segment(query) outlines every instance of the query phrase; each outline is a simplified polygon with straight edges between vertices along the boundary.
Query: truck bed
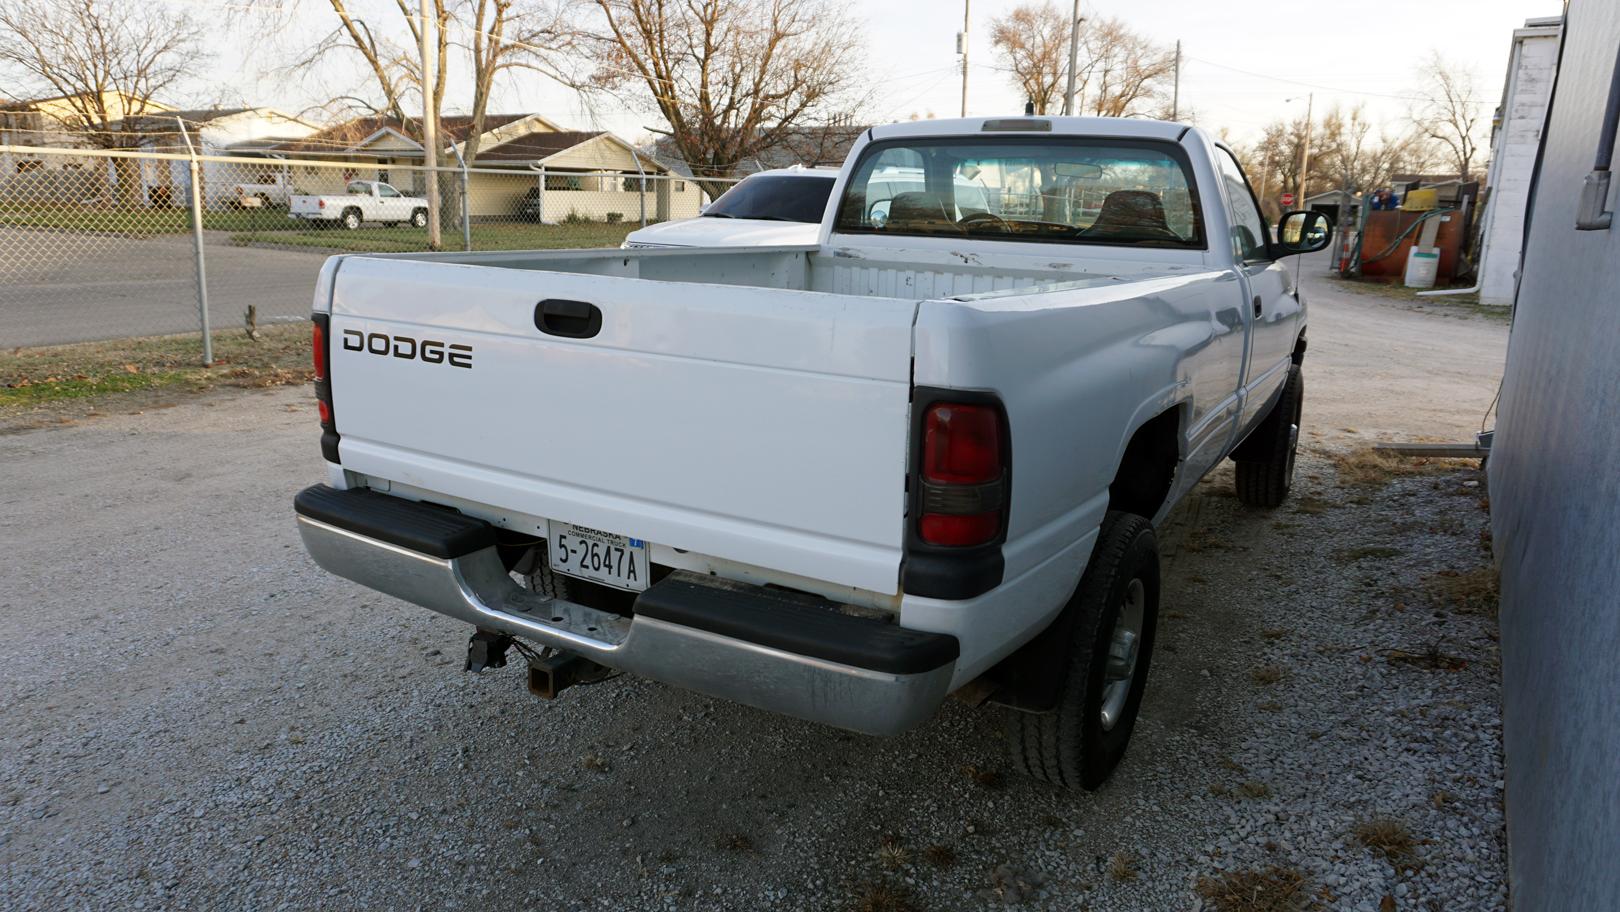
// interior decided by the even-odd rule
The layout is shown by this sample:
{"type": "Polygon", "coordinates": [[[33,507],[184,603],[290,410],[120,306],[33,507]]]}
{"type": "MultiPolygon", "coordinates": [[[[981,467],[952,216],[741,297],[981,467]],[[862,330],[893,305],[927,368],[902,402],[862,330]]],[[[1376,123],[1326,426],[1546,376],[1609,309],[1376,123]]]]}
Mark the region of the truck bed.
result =
{"type": "Polygon", "coordinates": [[[980,299],[1021,292],[1113,286],[1126,298],[1130,287],[1117,276],[1051,268],[989,268],[957,261],[895,263],[792,247],[742,250],[603,250],[334,257],[323,271],[316,306],[331,311],[333,405],[343,467],[360,483],[452,506],[512,530],[545,537],[550,522],[572,523],[646,540],[654,563],[713,569],[690,554],[724,561],[733,576],[757,566],[802,577],[806,588],[858,602],[897,595],[904,532],[914,325],[921,300],[980,299]],[[560,338],[538,330],[540,304],[557,301],[590,303],[601,311],[600,330],[589,338],[560,338]],[[464,349],[466,363],[423,363],[428,343],[464,349]]]}

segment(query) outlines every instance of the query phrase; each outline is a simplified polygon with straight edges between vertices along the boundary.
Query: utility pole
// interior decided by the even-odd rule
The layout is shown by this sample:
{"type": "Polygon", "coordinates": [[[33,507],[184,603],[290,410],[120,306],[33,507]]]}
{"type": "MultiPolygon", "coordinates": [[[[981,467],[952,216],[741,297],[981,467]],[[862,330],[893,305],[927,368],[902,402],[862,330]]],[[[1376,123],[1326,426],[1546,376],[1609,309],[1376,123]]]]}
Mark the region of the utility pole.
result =
{"type": "Polygon", "coordinates": [[[437,168],[438,113],[433,103],[434,59],[430,47],[430,23],[437,24],[430,14],[430,0],[419,0],[420,20],[421,89],[423,104],[422,127],[425,173],[428,226],[428,249],[437,251],[442,247],[440,212],[440,199],[437,168]]]}
{"type": "Polygon", "coordinates": [[[1179,89],[1182,53],[1181,52],[1181,42],[1178,38],[1176,45],[1174,67],[1174,84],[1172,108],[1172,120],[1179,120],[1179,89]]]}
{"type": "Polygon", "coordinates": [[[963,29],[959,36],[959,48],[962,59],[962,76],[961,109],[960,116],[965,118],[967,113],[968,96],[970,0],[964,0],[964,24],[963,29]]]}
{"type": "Polygon", "coordinates": [[[1296,203],[1301,209],[1305,208],[1305,196],[1310,156],[1310,150],[1314,97],[1314,93],[1309,93],[1308,98],[1306,121],[1296,203]]]}
{"type": "Polygon", "coordinates": [[[1063,114],[1067,116],[1075,113],[1074,106],[1076,90],[1077,72],[1077,57],[1079,34],[1082,21],[1080,14],[1080,0],[1074,0],[1071,21],[1071,38],[1069,51],[1067,79],[1063,108],[1063,114]]]}

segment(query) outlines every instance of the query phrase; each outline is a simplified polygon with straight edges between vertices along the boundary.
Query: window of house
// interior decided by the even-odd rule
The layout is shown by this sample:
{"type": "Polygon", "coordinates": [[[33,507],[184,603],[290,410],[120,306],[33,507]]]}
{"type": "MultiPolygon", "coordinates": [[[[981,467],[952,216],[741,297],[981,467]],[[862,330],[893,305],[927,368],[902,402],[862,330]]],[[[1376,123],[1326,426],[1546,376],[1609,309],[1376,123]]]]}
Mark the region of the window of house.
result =
{"type": "Polygon", "coordinates": [[[547,174],[545,178],[545,186],[546,190],[567,191],[585,191],[585,179],[583,175],[571,174],[547,174]]]}
{"type": "Polygon", "coordinates": [[[686,192],[686,181],[674,181],[674,192],[686,192]]]}
{"type": "Polygon", "coordinates": [[[43,168],[43,161],[39,160],[22,160],[17,162],[16,169],[18,173],[25,173],[42,170],[43,168]]]}

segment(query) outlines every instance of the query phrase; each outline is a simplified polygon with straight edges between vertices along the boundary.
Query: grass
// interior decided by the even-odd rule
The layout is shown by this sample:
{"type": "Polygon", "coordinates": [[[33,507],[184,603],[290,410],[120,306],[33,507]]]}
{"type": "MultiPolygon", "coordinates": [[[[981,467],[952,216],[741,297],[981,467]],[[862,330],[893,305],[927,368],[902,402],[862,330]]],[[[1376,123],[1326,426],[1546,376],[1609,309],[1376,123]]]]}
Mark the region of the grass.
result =
{"type": "MultiPolygon", "coordinates": [[[[350,232],[339,228],[318,229],[305,222],[289,218],[284,208],[204,211],[204,230],[230,232],[230,242],[238,246],[261,244],[359,252],[413,252],[427,250],[427,230],[371,224],[350,232]]],[[[15,227],[83,233],[107,233],[136,238],[181,234],[191,231],[190,209],[86,207],[69,204],[51,205],[0,204],[0,227],[15,227]]],[[[473,250],[557,249],[618,246],[629,232],[640,227],[639,221],[631,220],[613,224],[595,221],[550,225],[510,221],[473,222],[471,233],[473,250]]],[[[460,250],[464,244],[459,228],[446,225],[442,232],[443,249],[460,250]]]]}
{"type": "Polygon", "coordinates": [[[1258,780],[1247,780],[1239,786],[1241,792],[1247,797],[1257,799],[1269,797],[1271,794],[1271,789],[1267,784],[1258,780]]]}
{"type": "Polygon", "coordinates": [[[915,902],[911,892],[905,886],[882,881],[873,881],[860,887],[851,908],[856,912],[919,912],[920,908],[915,902]]]}
{"type": "Polygon", "coordinates": [[[1422,582],[1423,590],[1432,604],[1451,609],[1495,617],[1499,604],[1498,576],[1494,567],[1483,566],[1468,571],[1444,570],[1425,578],[1422,582]]]}
{"type": "MultiPolygon", "coordinates": [[[[190,212],[188,208],[115,208],[87,207],[68,204],[52,205],[30,205],[0,204],[0,226],[81,232],[110,233],[133,237],[149,237],[191,231],[190,212]]],[[[238,210],[204,211],[203,222],[205,230],[268,231],[298,227],[282,209],[246,209],[238,210]]]]}
{"type": "Polygon", "coordinates": [[[951,846],[940,844],[934,844],[924,848],[923,857],[926,862],[936,868],[944,869],[954,866],[957,860],[957,853],[951,846]]]}
{"type": "Polygon", "coordinates": [[[1373,487],[1382,486],[1399,477],[1426,475],[1477,467],[1475,460],[1400,456],[1370,447],[1364,447],[1347,452],[1332,452],[1331,458],[1341,482],[1348,485],[1373,487]]]}
{"type": "Polygon", "coordinates": [[[1360,843],[1386,859],[1398,870],[1416,869],[1415,842],[1409,829],[1405,823],[1392,817],[1380,816],[1359,823],[1354,829],[1353,834],[1360,843]]]}
{"type": "Polygon", "coordinates": [[[1261,685],[1269,685],[1277,683],[1284,677],[1284,671],[1280,666],[1268,665],[1252,669],[1250,675],[1254,683],[1261,685]]]}
{"type": "Polygon", "coordinates": [[[311,379],[310,334],[307,325],[261,327],[259,341],[249,339],[244,332],[224,331],[214,334],[214,367],[201,367],[201,341],[194,334],[16,349],[0,353],[0,411],[18,410],[75,400],[84,400],[133,391],[166,388],[202,390],[217,386],[259,388],[305,382],[311,379]]]}
{"type": "Polygon", "coordinates": [[[1481,303],[1477,292],[1463,295],[1448,295],[1440,297],[1426,297],[1418,294],[1422,289],[1408,288],[1395,279],[1383,280],[1376,278],[1346,279],[1333,277],[1336,287],[1356,293],[1414,304],[1457,315],[1471,315],[1506,323],[1511,321],[1511,307],[1487,305],[1481,303]]]}
{"type": "Polygon", "coordinates": [[[911,863],[911,853],[900,838],[892,834],[885,834],[880,840],[879,848],[874,854],[879,863],[887,869],[893,870],[901,868],[911,863]]]}
{"type": "MultiPolygon", "coordinates": [[[[260,244],[361,252],[418,252],[428,249],[426,228],[367,226],[351,231],[336,228],[320,229],[296,223],[279,225],[272,229],[249,227],[231,234],[231,243],[240,246],[260,244]]],[[[519,222],[475,222],[470,230],[473,250],[563,249],[568,248],[617,247],[629,232],[640,227],[637,222],[610,224],[603,222],[547,225],[519,222]]],[[[443,250],[461,250],[464,243],[458,229],[447,228],[442,232],[443,250]]]]}
{"type": "Polygon", "coordinates": [[[1306,908],[1310,903],[1305,875],[1292,868],[1272,865],[1262,869],[1247,869],[1225,872],[1216,876],[1201,876],[1194,889],[1217,912],[1297,912],[1306,908]]]}
{"type": "Polygon", "coordinates": [[[1116,852],[1111,857],[1109,863],[1109,875],[1115,882],[1130,882],[1136,880],[1138,876],[1138,869],[1137,862],[1134,856],[1125,852],[1116,852]]]}
{"type": "Polygon", "coordinates": [[[1003,780],[1000,772],[993,769],[985,769],[970,764],[962,768],[963,772],[978,785],[987,789],[995,789],[1001,787],[1003,780]]]}

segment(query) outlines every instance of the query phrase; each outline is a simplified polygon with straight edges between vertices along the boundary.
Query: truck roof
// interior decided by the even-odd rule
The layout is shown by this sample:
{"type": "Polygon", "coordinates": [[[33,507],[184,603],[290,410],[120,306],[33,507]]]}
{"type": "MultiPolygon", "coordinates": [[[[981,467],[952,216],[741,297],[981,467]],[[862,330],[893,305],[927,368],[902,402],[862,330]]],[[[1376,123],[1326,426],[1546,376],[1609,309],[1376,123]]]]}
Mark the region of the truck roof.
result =
{"type": "Polygon", "coordinates": [[[1003,136],[1008,133],[1059,134],[1168,140],[1174,141],[1190,128],[1187,124],[1135,118],[1124,118],[1021,115],[1009,117],[935,119],[904,122],[873,127],[869,132],[873,140],[926,136],[958,136],[986,133],[1003,136]],[[1028,123],[1033,129],[1019,129],[1023,123],[1028,123]]]}

